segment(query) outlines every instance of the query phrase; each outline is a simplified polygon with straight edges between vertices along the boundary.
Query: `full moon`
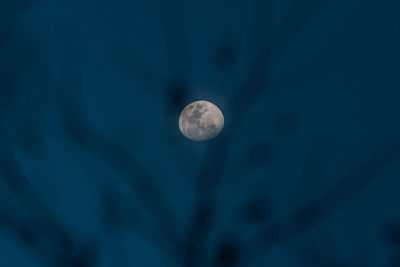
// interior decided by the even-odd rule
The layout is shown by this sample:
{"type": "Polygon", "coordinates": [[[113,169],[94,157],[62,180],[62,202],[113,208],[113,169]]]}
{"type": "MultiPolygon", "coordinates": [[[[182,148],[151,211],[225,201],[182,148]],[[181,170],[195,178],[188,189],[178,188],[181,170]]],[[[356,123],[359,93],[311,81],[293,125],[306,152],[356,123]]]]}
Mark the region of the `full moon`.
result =
{"type": "Polygon", "coordinates": [[[214,138],[220,133],[224,125],[224,118],[222,113],[218,107],[212,103],[207,101],[196,101],[186,106],[183,110],[180,115],[179,122],[179,126],[180,130],[184,136],[192,140],[197,141],[202,141],[214,138]]]}

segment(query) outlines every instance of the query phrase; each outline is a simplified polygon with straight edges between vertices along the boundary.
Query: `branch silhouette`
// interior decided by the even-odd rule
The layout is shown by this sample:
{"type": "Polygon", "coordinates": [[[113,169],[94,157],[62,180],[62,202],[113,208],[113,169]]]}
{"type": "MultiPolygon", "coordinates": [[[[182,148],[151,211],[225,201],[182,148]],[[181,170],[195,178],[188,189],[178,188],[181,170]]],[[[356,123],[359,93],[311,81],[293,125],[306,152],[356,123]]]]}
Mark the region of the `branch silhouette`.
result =
{"type": "Polygon", "coordinates": [[[145,209],[152,215],[162,232],[169,242],[178,252],[181,251],[182,243],[178,229],[183,227],[183,223],[178,217],[168,203],[162,192],[151,176],[133,157],[114,142],[96,131],[80,118],[66,114],[65,123],[69,137],[80,147],[108,165],[116,171],[130,185],[132,190],[145,209]]]}
{"type": "Polygon", "coordinates": [[[196,261],[200,261],[195,250],[204,250],[206,235],[211,225],[211,221],[214,214],[215,200],[215,196],[225,164],[227,151],[234,139],[236,133],[250,109],[268,86],[272,75],[272,67],[276,67],[290,43],[313,15],[325,0],[311,0],[306,2],[302,1],[296,1],[295,5],[291,10],[284,21],[276,28],[271,30],[269,36],[261,37],[261,50],[255,57],[250,67],[249,72],[243,83],[239,87],[230,104],[234,108],[236,116],[230,128],[226,128],[224,133],[215,142],[211,142],[206,153],[204,164],[197,179],[198,179],[197,199],[195,205],[194,210],[188,230],[187,241],[187,255],[186,266],[196,266],[196,261]]]}
{"type": "Polygon", "coordinates": [[[153,220],[149,220],[148,218],[143,216],[143,212],[131,203],[131,198],[125,197],[123,192],[112,185],[106,186],[101,194],[101,218],[107,230],[112,231],[117,231],[123,229],[129,231],[154,245],[163,253],[174,261],[178,263],[182,262],[182,256],[170,243],[168,239],[164,238],[164,235],[162,231],[153,220]]]}
{"type": "MultiPolygon", "coordinates": [[[[149,214],[152,216],[164,239],[162,247],[166,247],[165,243],[172,247],[165,251],[175,259],[180,253],[180,243],[179,230],[183,225],[166,199],[162,192],[149,173],[126,151],[115,142],[104,136],[88,124],[84,117],[82,95],[80,88],[82,84],[80,74],[76,69],[80,67],[80,45],[79,25],[72,24],[61,29],[62,34],[61,41],[67,36],[70,40],[75,40],[73,47],[60,45],[61,49],[60,54],[64,61],[69,62],[74,68],[67,68],[64,72],[70,83],[59,88],[59,96],[57,110],[60,116],[60,120],[63,128],[67,134],[67,138],[72,141],[79,147],[95,158],[103,162],[113,169],[129,184],[132,191],[149,214]],[[71,27],[75,31],[70,31],[71,27]]],[[[163,80],[164,77],[158,71],[132,55],[124,56],[118,54],[111,59],[123,70],[128,71],[129,74],[135,74],[134,78],[142,78],[141,82],[149,82],[151,77],[152,81],[159,80],[163,80]]],[[[132,229],[136,226],[131,225],[132,229]]],[[[156,228],[153,232],[157,232],[156,228]]]]}
{"type": "Polygon", "coordinates": [[[372,152],[369,156],[342,178],[340,183],[339,183],[324,195],[311,201],[306,205],[274,223],[273,223],[244,241],[247,247],[244,249],[245,261],[261,254],[267,253],[273,247],[295,236],[308,230],[313,226],[319,223],[324,219],[332,214],[341,207],[365,187],[369,183],[375,179],[400,158],[400,132],[393,135],[380,146],[372,152]]]}
{"type": "Polygon", "coordinates": [[[9,151],[5,159],[3,152],[0,156],[0,167],[1,175],[5,184],[11,193],[15,196],[19,203],[23,208],[24,215],[16,216],[4,212],[0,212],[0,225],[9,230],[10,233],[18,239],[21,243],[32,251],[35,259],[38,259],[49,266],[54,266],[55,262],[60,266],[75,266],[68,263],[78,260],[86,265],[81,266],[92,266],[95,259],[80,255],[84,246],[81,242],[75,239],[64,227],[59,221],[56,216],[33,187],[25,176],[19,172],[16,161],[13,157],[13,153],[9,151]]]}

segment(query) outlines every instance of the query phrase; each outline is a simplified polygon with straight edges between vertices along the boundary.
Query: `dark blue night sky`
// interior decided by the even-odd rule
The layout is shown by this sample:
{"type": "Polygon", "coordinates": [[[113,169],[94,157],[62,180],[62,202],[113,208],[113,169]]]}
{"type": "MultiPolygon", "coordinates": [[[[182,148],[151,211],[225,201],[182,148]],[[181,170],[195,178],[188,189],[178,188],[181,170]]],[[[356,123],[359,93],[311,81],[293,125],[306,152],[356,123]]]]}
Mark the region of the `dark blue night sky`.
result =
{"type": "Polygon", "coordinates": [[[400,266],[400,2],[393,0],[372,1],[324,0],[118,0],[112,1],[96,0],[0,0],[0,267],[179,267],[347,267],[400,266]],[[195,142],[183,137],[178,128],[179,114],[186,105],[197,100],[207,100],[216,104],[225,115],[225,127],[220,135],[209,141],[195,142]]]}

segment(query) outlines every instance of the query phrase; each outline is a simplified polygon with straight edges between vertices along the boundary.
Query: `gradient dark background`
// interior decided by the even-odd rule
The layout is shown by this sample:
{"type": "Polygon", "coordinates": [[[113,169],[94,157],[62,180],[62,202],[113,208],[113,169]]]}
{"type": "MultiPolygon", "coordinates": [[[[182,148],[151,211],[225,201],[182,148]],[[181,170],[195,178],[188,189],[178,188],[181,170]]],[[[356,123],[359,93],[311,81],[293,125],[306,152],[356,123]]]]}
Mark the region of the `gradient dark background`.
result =
{"type": "Polygon", "coordinates": [[[226,266],[317,266],[400,266],[400,52],[400,3],[394,0],[250,0],[246,1],[222,0],[118,0],[114,1],[92,0],[17,0],[0,2],[0,267],[39,266],[115,267],[122,266],[226,266]],[[210,141],[199,143],[184,138],[178,130],[178,115],[185,105],[199,99],[214,102],[225,114],[225,127],[221,135],[210,141]]]}

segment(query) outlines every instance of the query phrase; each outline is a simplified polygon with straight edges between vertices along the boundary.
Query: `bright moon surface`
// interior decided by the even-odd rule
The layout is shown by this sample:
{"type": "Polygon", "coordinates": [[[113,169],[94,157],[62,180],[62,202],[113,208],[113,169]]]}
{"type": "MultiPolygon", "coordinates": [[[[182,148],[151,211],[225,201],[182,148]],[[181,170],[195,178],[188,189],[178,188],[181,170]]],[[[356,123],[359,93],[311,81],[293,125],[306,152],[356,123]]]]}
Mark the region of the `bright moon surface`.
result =
{"type": "Polygon", "coordinates": [[[179,122],[179,126],[180,130],[184,136],[192,140],[197,141],[202,141],[214,138],[219,134],[224,126],[224,118],[222,113],[218,107],[212,103],[207,101],[196,101],[186,106],[183,110],[180,115],[179,122]]]}

